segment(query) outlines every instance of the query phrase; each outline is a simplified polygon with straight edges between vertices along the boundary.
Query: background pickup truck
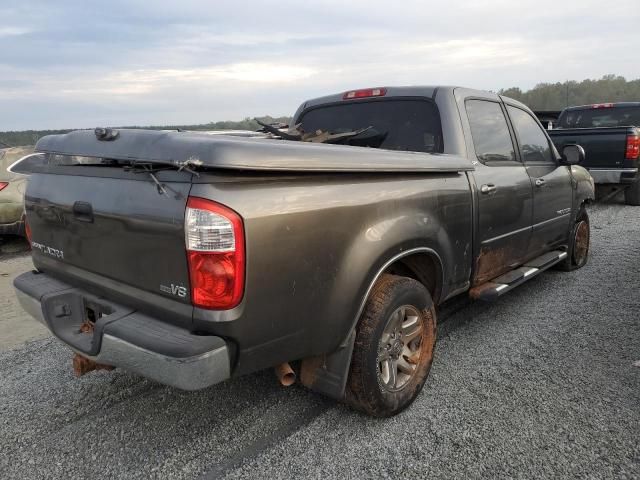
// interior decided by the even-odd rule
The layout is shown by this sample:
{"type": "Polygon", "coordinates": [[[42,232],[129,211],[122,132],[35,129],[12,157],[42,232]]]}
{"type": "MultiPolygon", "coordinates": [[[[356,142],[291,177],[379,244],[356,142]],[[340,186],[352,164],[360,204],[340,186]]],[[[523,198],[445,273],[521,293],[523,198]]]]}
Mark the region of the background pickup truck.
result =
{"type": "Polygon", "coordinates": [[[608,103],[571,107],[563,110],[558,120],[558,128],[548,132],[559,151],[567,144],[579,144],[585,149],[586,157],[583,166],[589,170],[596,184],[624,186],[626,204],[640,206],[640,177],[638,170],[640,163],[640,108],[640,102],[627,102],[625,103],[608,103]]]}
{"type": "Polygon", "coordinates": [[[76,352],[75,367],[79,374],[101,365],[121,367],[182,389],[201,389],[231,377],[275,366],[285,384],[298,374],[302,384],[378,417],[392,415],[409,405],[424,386],[433,359],[438,306],[463,293],[478,299],[492,300],[554,265],[569,270],[585,265],[589,249],[589,219],[584,205],[594,198],[592,177],[578,165],[583,153],[579,146],[566,146],[561,157],[540,124],[523,104],[491,93],[452,87],[391,87],[351,91],[304,102],[295,115],[295,128],[252,138],[179,132],[99,129],[46,137],[36,145],[44,163],[34,166],[26,194],[26,217],[36,270],[19,276],[14,283],[22,306],[76,352]]]}

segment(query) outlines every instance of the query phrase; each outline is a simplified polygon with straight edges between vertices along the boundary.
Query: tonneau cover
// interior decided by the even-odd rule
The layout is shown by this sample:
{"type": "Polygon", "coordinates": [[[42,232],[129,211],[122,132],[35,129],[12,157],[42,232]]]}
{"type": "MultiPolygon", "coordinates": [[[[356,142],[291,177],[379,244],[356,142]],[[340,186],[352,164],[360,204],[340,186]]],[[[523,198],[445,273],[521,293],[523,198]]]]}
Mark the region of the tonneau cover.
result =
{"type": "Polygon", "coordinates": [[[192,132],[142,130],[138,129],[119,129],[117,138],[109,141],[98,140],[93,130],[74,131],[67,134],[46,136],[36,144],[36,151],[72,155],[102,157],[123,160],[149,161],[179,165],[187,161],[207,167],[238,170],[275,171],[354,172],[432,172],[436,173],[469,171],[475,169],[470,161],[463,157],[454,155],[396,151],[360,147],[299,142],[262,138],[248,138],[192,132]]]}

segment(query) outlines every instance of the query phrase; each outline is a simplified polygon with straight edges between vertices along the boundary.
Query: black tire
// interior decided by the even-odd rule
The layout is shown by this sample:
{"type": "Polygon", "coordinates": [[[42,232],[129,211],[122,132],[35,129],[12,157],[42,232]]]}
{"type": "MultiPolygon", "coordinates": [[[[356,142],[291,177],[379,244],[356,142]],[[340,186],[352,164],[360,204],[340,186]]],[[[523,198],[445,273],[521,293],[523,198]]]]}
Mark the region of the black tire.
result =
{"type": "Polygon", "coordinates": [[[357,326],[355,343],[347,386],[347,402],[356,409],[377,417],[389,417],[401,412],[413,402],[422,389],[431,368],[436,338],[436,315],[432,299],[424,285],[410,278],[384,274],[374,285],[357,326]],[[388,331],[399,325],[399,335],[390,337],[388,331]],[[385,366],[388,379],[384,380],[385,366]],[[395,371],[392,382],[390,371],[395,371]],[[406,367],[412,369],[408,374],[406,367]]]}
{"type": "Polygon", "coordinates": [[[582,206],[579,212],[570,234],[568,250],[567,251],[568,255],[563,261],[558,264],[559,269],[565,271],[572,271],[583,267],[587,263],[590,249],[590,226],[589,217],[584,206],[582,206]]]}
{"type": "Polygon", "coordinates": [[[632,184],[627,187],[624,192],[625,198],[625,204],[633,206],[640,206],[640,178],[632,184]]]}

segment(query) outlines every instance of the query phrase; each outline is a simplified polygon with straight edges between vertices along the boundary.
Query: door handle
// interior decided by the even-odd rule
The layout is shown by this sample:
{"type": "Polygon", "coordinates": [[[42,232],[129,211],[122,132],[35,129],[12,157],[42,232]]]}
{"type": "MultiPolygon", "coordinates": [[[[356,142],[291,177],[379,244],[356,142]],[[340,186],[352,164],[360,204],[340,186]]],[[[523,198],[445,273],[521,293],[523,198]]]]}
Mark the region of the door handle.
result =
{"type": "Polygon", "coordinates": [[[545,185],[546,182],[545,181],[543,178],[539,178],[535,180],[535,184],[537,187],[541,187],[545,185]]]}
{"type": "Polygon", "coordinates": [[[481,186],[480,190],[482,194],[490,194],[495,192],[496,190],[497,192],[497,188],[495,185],[491,184],[485,184],[481,186]]]}
{"type": "Polygon", "coordinates": [[[94,220],[93,215],[92,205],[90,203],[77,201],[73,204],[72,211],[73,209],[74,218],[80,221],[89,223],[93,223],[94,220]]]}

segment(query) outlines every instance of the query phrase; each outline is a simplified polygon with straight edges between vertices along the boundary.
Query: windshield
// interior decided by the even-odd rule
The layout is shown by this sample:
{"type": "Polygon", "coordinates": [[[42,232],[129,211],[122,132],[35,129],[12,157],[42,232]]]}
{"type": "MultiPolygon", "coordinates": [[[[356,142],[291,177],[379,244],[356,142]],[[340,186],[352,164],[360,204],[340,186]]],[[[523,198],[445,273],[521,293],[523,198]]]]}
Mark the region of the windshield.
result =
{"type": "Polygon", "coordinates": [[[360,101],[323,106],[311,109],[303,114],[298,122],[302,124],[302,129],[306,132],[313,132],[318,130],[327,131],[335,134],[363,129],[368,129],[360,134],[342,141],[343,144],[395,150],[413,151],[434,153],[443,151],[443,144],[439,114],[434,103],[426,100],[402,99],[385,99],[370,101],[360,101]]]}
{"type": "MultiPolygon", "coordinates": [[[[10,166],[9,174],[20,174],[27,175],[33,172],[35,168],[48,165],[55,166],[74,166],[78,165],[97,166],[127,166],[133,163],[130,161],[121,161],[109,158],[85,156],[56,154],[52,153],[33,153],[22,157],[19,162],[14,158],[15,163],[3,162],[10,166]]],[[[31,151],[34,151],[32,146],[31,151]]]]}
{"type": "Polygon", "coordinates": [[[559,120],[559,124],[560,128],[579,128],[602,127],[635,126],[640,126],[640,106],[630,106],[628,107],[591,108],[583,110],[571,110],[564,113],[559,120]]]}
{"type": "Polygon", "coordinates": [[[0,181],[4,181],[9,180],[16,176],[15,173],[21,173],[13,171],[13,172],[7,170],[10,166],[22,158],[31,154],[35,148],[31,146],[25,147],[16,147],[4,149],[0,149],[0,181]]]}

